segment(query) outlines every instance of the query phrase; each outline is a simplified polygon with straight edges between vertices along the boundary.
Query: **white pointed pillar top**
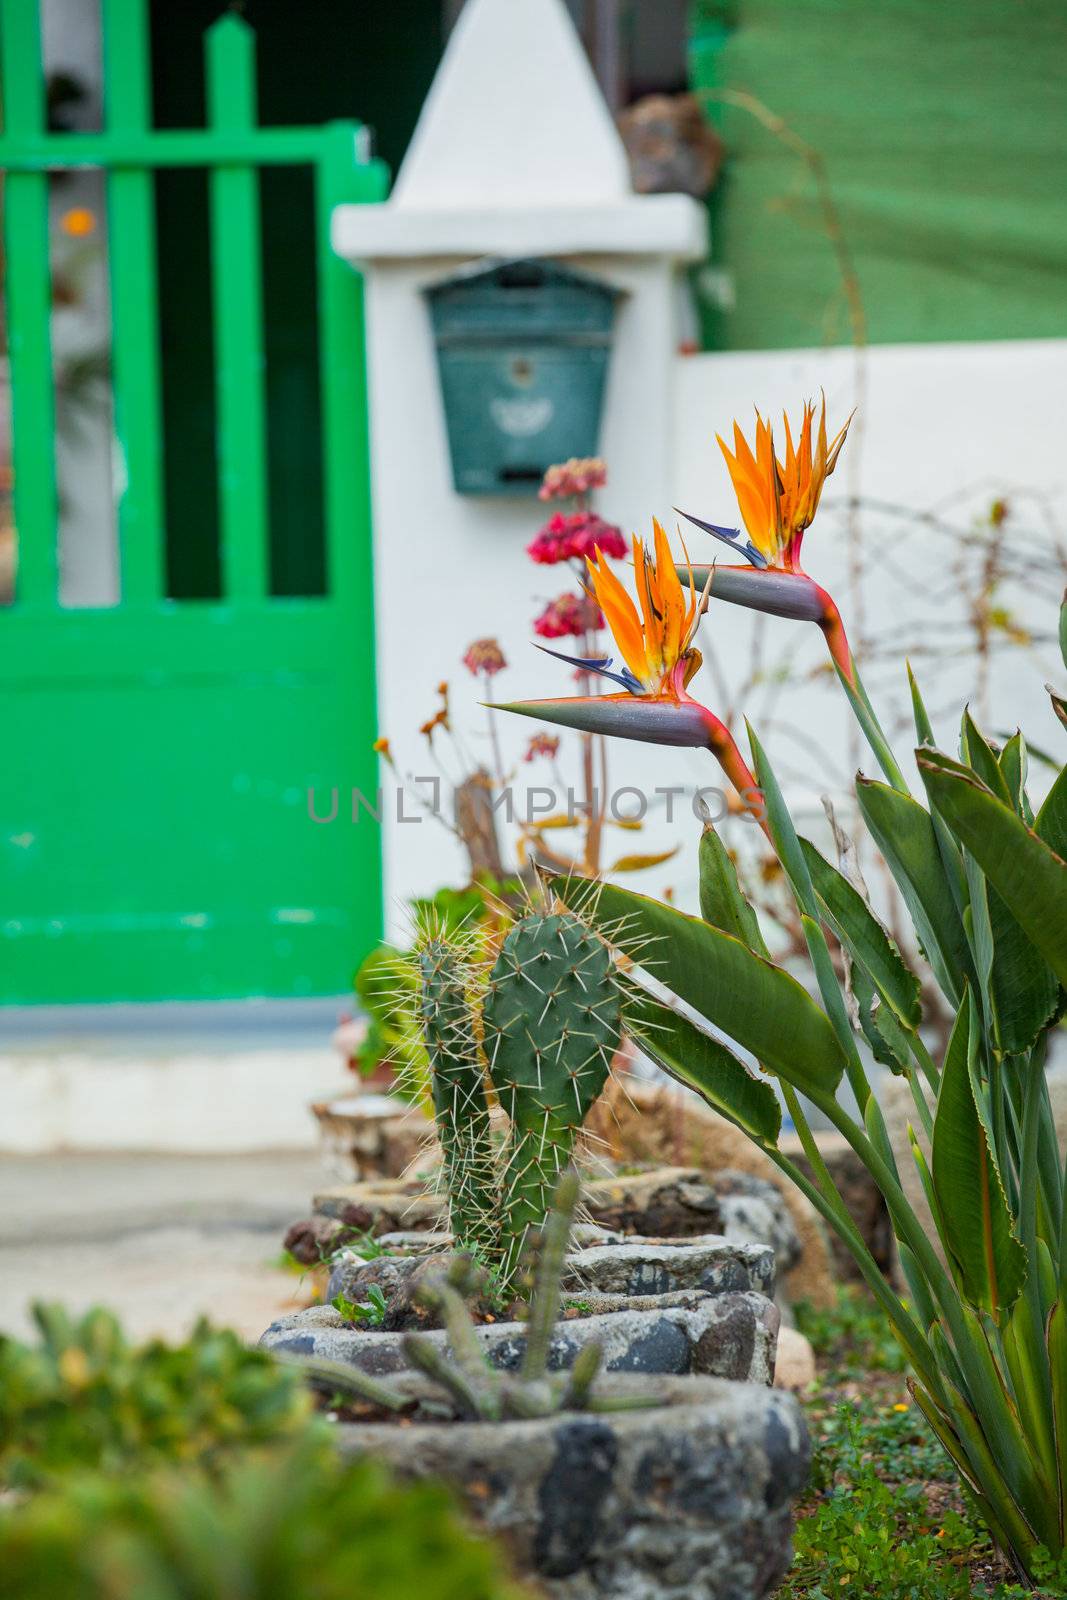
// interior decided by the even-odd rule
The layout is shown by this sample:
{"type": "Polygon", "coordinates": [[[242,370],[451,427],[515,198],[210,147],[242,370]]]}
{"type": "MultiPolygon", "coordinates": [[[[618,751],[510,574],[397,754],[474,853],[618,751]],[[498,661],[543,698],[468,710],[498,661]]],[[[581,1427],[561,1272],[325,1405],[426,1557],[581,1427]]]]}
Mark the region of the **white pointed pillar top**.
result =
{"type": "Polygon", "coordinates": [[[447,46],[389,201],[376,205],[340,206],[333,215],[332,239],[338,253],[354,262],[393,257],[496,254],[605,253],[664,255],[697,260],[706,252],[706,213],[696,201],[683,195],[637,196],[631,192],[626,154],[563,0],[467,0],[447,46]]]}

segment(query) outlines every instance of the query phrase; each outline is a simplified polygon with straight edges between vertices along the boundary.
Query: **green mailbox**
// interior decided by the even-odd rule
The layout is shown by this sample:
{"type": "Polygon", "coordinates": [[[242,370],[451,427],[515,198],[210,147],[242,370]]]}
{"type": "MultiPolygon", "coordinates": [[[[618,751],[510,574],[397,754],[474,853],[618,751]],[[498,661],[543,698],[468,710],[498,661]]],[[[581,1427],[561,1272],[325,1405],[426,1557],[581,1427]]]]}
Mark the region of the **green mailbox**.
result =
{"type": "Polygon", "coordinates": [[[476,264],[426,289],[436,346],[455,488],[465,494],[528,495],[535,494],[546,468],[558,461],[597,454],[600,419],[617,302],[622,290],[548,259],[530,258],[476,264]]]}

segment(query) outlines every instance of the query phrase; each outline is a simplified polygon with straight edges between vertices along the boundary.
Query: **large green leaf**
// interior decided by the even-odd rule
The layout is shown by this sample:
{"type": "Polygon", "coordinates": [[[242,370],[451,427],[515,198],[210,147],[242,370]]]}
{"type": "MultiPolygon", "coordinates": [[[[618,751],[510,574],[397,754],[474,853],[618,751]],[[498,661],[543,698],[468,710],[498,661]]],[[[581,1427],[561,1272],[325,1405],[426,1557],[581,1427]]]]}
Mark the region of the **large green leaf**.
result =
{"type": "Polygon", "coordinates": [[[611,884],[596,884],[582,879],[557,877],[550,880],[557,895],[648,973],[766,1066],[804,1093],[826,1094],[834,1092],[844,1068],[844,1055],[828,1017],[791,975],[753,952],[739,940],[673,908],[611,884]]]}
{"type": "Polygon", "coordinates": [[[970,1059],[977,1042],[977,1027],[969,990],[958,1014],[944,1059],[933,1130],[931,1165],[933,1181],[943,1224],[945,1246],[958,1272],[962,1292],[971,1305],[997,1316],[1014,1303],[1026,1279],[1026,1254],[1015,1235],[992,1145],[978,1110],[970,1059]]]}
{"type": "MultiPolygon", "coordinates": [[[[993,1025],[997,1050],[1005,1055],[1028,1052],[1051,1019],[1057,1007],[1060,987],[1056,976],[1025,933],[994,886],[987,881],[976,858],[968,850],[965,862],[970,904],[969,919],[972,946],[983,998],[993,1025]]],[[[966,714],[961,745],[971,764],[966,766],[932,750],[929,755],[939,762],[941,774],[953,773],[966,780],[978,779],[1001,804],[1020,816],[1020,811],[989,745],[966,714]]],[[[925,769],[923,774],[935,813],[941,817],[936,788],[931,787],[925,769]]]]}
{"type": "Polygon", "coordinates": [[[964,979],[973,977],[973,966],[964,928],[947,878],[931,817],[919,803],[882,783],[860,777],[857,781],[857,797],[867,825],[890,869],[911,914],[918,937],[943,992],[956,1008],[962,999],[964,979]]]}
{"type": "Polygon", "coordinates": [[[1067,863],[973,776],[937,752],[923,749],[916,755],[931,797],[959,840],[977,861],[990,885],[998,892],[1016,921],[1062,982],[1067,982],[1067,863]]]}
{"type": "Polygon", "coordinates": [[[1020,1054],[1030,1050],[1055,1013],[1059,1002],[1060,984],[1047,962],[1027,936],[997,890],[989,885],[987,899],[993,954],[989,990],[998,1050],[1005,1054],[1020,1054]]]}
{"type": "Polygon", "coordinates": [[[825,917],[839,941],[865,971],[884,1000],[904,1023],[915,1026],[920,1018],[920,982],[906,965],[888,934],[853,884],[824,857],[810,841],[802,837],[800,843],[816,894],[825,917]]]}
{"type": "Polygon", "coordinates": [[[1067,768],[1062,768],[1040,808],[1034,826],[1035,833],[1061,858],[1067,860],[1067,768]]]}
{"type": "Polygon", "coordinates": [[[679,1012],[648,995],[632,993],[624,1000],[623,1017],[626,1030],[656,1063],[678,1081],[695,1090],[714,1109],[758,1141],[774,1146],[781,1128],[781,1106],[771,1082],[757,1077],[720,1041],[707,1034],[679,1012]]]}
{"type": "Polygon", "coordinates": [[[708,823],[703,830],[699,847],[699,892],[701,915],[706,922],[739,939],[751,949],[769,959],[769,954],[754,910],[741,890],[734,863],[714,828],[708,823]]]}

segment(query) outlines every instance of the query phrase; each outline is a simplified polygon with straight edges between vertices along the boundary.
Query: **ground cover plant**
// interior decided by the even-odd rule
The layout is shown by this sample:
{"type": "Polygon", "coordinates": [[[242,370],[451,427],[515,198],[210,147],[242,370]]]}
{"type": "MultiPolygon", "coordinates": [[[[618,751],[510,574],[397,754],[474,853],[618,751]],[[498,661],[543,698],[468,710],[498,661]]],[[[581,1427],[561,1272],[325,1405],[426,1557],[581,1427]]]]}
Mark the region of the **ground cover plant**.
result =
{"type": "Polygon", "coordinates": [[[0,1337],[0,1596],[13,1600],[64,1595],[73,1600],[215,1600],[224,1594],[254,1600],[347,1600],[371,1594],[386,1600],[522,1600],[497,1550],[460,1522],[451,1496],[434,1485],[398,1486],[369,1462],[343,1463],[301,1371],[245,1348],[236,1334],[201,1324],[185,1344],[130,1344],[110,1313],[97,1309],[78,1319],[50,1305],[34,1308],[39,1338],[33,1343],[0,1337]]]}
{"type": "MultiPolygon", "coordinates": [[[[913,681],[916,795],[865,691],[837,604],[801,567],[801,544],[845,441],[848,423],[829,440],[823,413],[807,405],[795,436],[786,419],[781,455],[768,424],[758,415],[753,446],[735,425],[732,451],[723,443],[745,530],[690,518],[747,565],[678,565],[658,523],[652,547],[633,541],[637,602],[602,560],[589,561],[589,582],[614,637],[619,657],[583,662],[621,692],[512,703],[513,712],[585,731],[710,750],[773,847],[795,903],[808,956],[807,987],[775,960],[720,837],[708,826],[700,843],[700,918],[617,887],[560,875],[552,887],[647,984],[623,1005],[624,1026],[651,1056],[739,1126],[798,1184],[848,1246],[908,1359],[914,1399],[949,1455],[992,1534],[1022,1579],[1037,1581],[1067,1552],[1067,1189],[1045,1077],[1049,1036],[1063,1015],[1067,970],[1067,777],[1059,766],[1040,805],[1027,792],[1027,748],[1021,732],[996,743],[963,710],[956,756],[938,748],[918,684],[913,681]],[[872,907],[849,840],[834,818],[832,860],[796,830],[759,737],[750,727],[751,766],[728,727],[688,691],[702,660],[695,642],[702,615],[715,599],[818,625],[825,638],[833,670],[883,776],[856,778],[856,809],[908,909],[927,971],[911,970],[872,907]],[[908,1288],[907,1300],[888,1286],[852,1221],[812,1135],[806,1102],[816,1107],[858,1153],[886,1200],[908,1288]],[[912,1149],[937,1235],[934,1242],[906,1198],[868,1068],[871,1057],[908,1081],[933,1158],[912,1149]],[[771,1083],[751,1072],[727,1039],[775,1076],[813,1172],[810,1180],[777,1147],[782,1109],[771,1083]],[[954,1021],[937,1060],[924,1033],[922,994],[935,983],[954,1021]],[[855,1114],[839,1091],[850,1088],[855,1114]]],[[[1065,700],[1053,691],[1050,710],[1067,724],[1065,700]]],[[[1059,632],[1067,666],[1067,608],[1059,632]]]]}

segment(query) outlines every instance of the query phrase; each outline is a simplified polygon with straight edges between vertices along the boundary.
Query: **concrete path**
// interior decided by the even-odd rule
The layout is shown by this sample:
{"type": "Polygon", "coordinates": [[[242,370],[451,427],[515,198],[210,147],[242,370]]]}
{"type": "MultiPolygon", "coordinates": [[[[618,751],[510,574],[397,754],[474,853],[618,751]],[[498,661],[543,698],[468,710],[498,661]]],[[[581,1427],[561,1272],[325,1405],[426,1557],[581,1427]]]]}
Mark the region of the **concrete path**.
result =
{"type": "Polygon", "coordinates": [[[204,1313],[254,1340],[277,1314],[311,1302],[312,1284],[277,1266],[285,1227],[308,1211],[311,1194],[330,1177],[316,1153],[286,1151],[226,1156],[195,1156],[73,1153],[36,1157],[0,1155],[0,1331],[26,1334],[29,1304],[34,1299],[60,1300],[76,1311],[101,1303],[115,1310],[132,1336],[179,1337],[204,1313]]]}

